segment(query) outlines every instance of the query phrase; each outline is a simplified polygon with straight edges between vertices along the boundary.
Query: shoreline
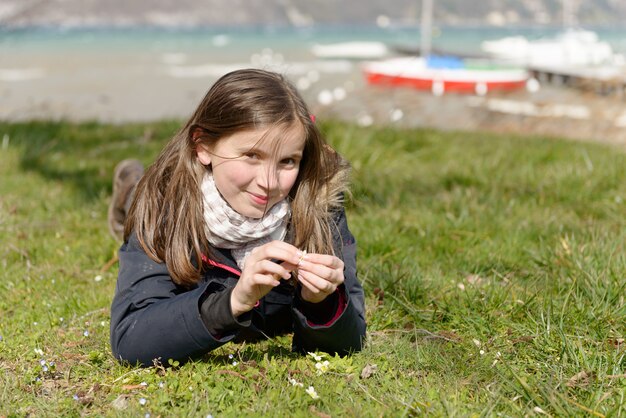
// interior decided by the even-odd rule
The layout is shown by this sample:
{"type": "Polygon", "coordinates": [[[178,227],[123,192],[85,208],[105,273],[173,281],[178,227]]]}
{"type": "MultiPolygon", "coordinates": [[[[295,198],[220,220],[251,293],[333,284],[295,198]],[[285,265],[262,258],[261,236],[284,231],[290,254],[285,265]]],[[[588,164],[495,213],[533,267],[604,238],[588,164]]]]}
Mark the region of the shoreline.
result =
{"type": "Polygon", "coordinates": [[[236,58],[208,60],[206,54],[119,51],[112,55],[98,51],[26,53],[0,58],[0,121],[21,121],[37,119],[120,123],[131,122],[147,122],[165,119],[187,119],[218,76],[237,68],[251,67],[264,68],[285,74],[298,88],[314,113],[320,118],[332,118],[363,125],[390,125],[402,128],[430,128],[448,130],[480,130],[527,135],[543,135],[626,145],[626,99],[599,95],[564,87],[544,86],[535,94],[522,90],[506,93],[494,92],[482,97],[469,95],[449,94],[440,97],[408,88],[389,88],[367,85],[357,62],[345,60],[309,60],[301,50],[300,57],[286,57],[269,49],[248,56],[249,61],[236,58]]]}

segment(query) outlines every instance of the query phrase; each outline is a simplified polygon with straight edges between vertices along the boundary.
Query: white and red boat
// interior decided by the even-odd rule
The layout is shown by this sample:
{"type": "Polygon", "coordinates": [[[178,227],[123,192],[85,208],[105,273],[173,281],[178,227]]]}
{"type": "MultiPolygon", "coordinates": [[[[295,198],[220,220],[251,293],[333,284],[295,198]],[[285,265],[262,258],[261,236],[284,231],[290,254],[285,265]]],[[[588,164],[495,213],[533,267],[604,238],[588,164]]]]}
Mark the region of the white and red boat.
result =
{"type": "Polygon", "coordinates": [[[369,84],[393,86],[404,86],[424,90],[429,90],[435,95],[440,96],[447,92],[465,93],[483,95],[494,90],[513,90],[526,87],[530,74],[524,69],[496,67],[486,61],[472,61],[455,57],[431,55],[431,38],[434,0],[422,0],[420,51],[421,57],[403,57],[367,63],[362,66],[366,80],[369,84]]]}
{"type": "Polygon", "coordinates": [[[422,90],[429,90],[435,95],[441,95],[448,92],[465,93],[483,95],[491,91],[500,90],[512,90],[525,88],[530,77],[528,72],[524,69],[496,67],[479,63],[471,63],[455,58],[429,57],[402,57],[375,62],[370,62],[363,65],[363,70],[366,80],[370,84],[403,87],[409,87],[422,90]]]}

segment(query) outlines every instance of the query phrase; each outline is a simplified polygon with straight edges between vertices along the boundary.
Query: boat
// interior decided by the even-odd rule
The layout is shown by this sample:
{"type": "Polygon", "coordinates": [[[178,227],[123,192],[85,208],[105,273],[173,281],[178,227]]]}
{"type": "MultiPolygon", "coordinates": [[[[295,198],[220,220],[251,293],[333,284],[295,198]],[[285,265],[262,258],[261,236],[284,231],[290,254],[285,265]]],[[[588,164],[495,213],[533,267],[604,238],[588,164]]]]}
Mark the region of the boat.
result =
{"type": "Polygon", "coordinates": [[[382,42],[366,41],[353,41],[328,44],[314,44],[311,48],[312,54],[318,58],[325,59],[341,59],[364,60],[378,59],[387,56],[389,51],[386,45],[382,42]]]}
{"type": "Polygon", "coordinates": [[[363,65],[362,69],[368,84],[398,87],[409,87],[421,90],[429,90],[435,95],[439,96],[449,92],[483,95],[495,90],[513,90],[526,87],[530,74],[524,69],[494,66],[489,61],[465,59],[455,56],[440,56],[432,53],[431,42],[431,35],[433,8],[433,0],[422,0],[420,50],[421,56],[409,57],[400,57],[377,61],[368,62],[363,65]]]}
{"type": "Polygon", "coordinates": [[[429,90],[435,95],[439,96],[449,92],[483,95],[496,90],[507,91],[525,88],[529,79],[529,73],[524,69],[493,67],[490,63],[468,61],[453,57],[442,57],[431,56],[427,57],[403,57],[367,63],[362,67],[368,84],[398,87],[409,87],[421,90],[429,90]]]}
{"type": "Polygon", "coordinates": [[[575,66],[580,67],[589,66],[614,65],[619,57],[607,42],[600,41],[597,34],[591,31],[577,28],[568,28],[554,37],[529,40],[522,36],[514,36],[481,42],[481,49],[495,59],[513,64],[534,67],[549,67],[556,66],[560,67],[575,66]]]}

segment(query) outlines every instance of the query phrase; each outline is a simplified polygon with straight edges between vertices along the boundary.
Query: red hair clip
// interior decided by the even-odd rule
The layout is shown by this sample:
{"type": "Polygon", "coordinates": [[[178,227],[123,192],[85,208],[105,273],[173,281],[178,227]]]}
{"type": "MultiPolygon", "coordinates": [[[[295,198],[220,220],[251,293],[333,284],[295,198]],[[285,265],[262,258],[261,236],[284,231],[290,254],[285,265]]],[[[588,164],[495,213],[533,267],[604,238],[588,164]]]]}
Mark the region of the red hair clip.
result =
{"type": "Polygon", "coordinates": [[[313,114],[311,114],[309,115],[312,122],[315,123],[316,121],[316,116],[313,114]]]}

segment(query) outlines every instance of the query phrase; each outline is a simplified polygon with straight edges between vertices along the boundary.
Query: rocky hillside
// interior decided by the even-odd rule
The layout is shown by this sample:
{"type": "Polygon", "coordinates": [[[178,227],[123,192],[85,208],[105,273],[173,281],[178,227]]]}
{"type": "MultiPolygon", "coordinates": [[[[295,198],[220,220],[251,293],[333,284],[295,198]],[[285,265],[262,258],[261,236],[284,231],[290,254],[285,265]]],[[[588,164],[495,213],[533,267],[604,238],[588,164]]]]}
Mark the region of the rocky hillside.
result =
{"type": "MultiPolygon", "coordinates": [[[[302,26],[317,24],[337,24],[388,23],[409,24],[418,21],[422,0],[185,0],[1,0],[0,5],[0,27],[9,28],[36,26],[92,27],[103,26],[130,26],[145,25],[170,27],[193,26],[283,25],[302,26]]],[[[586,25],[603,24],[618,25],[626,21],[626,0],[568,0],[569,7],[563,8],[563,0],[435,0],[435,19],[438,24],[524,25],[533,24],[558,25],[563,22],[564,11],[570,22],[586,25]]]]}

